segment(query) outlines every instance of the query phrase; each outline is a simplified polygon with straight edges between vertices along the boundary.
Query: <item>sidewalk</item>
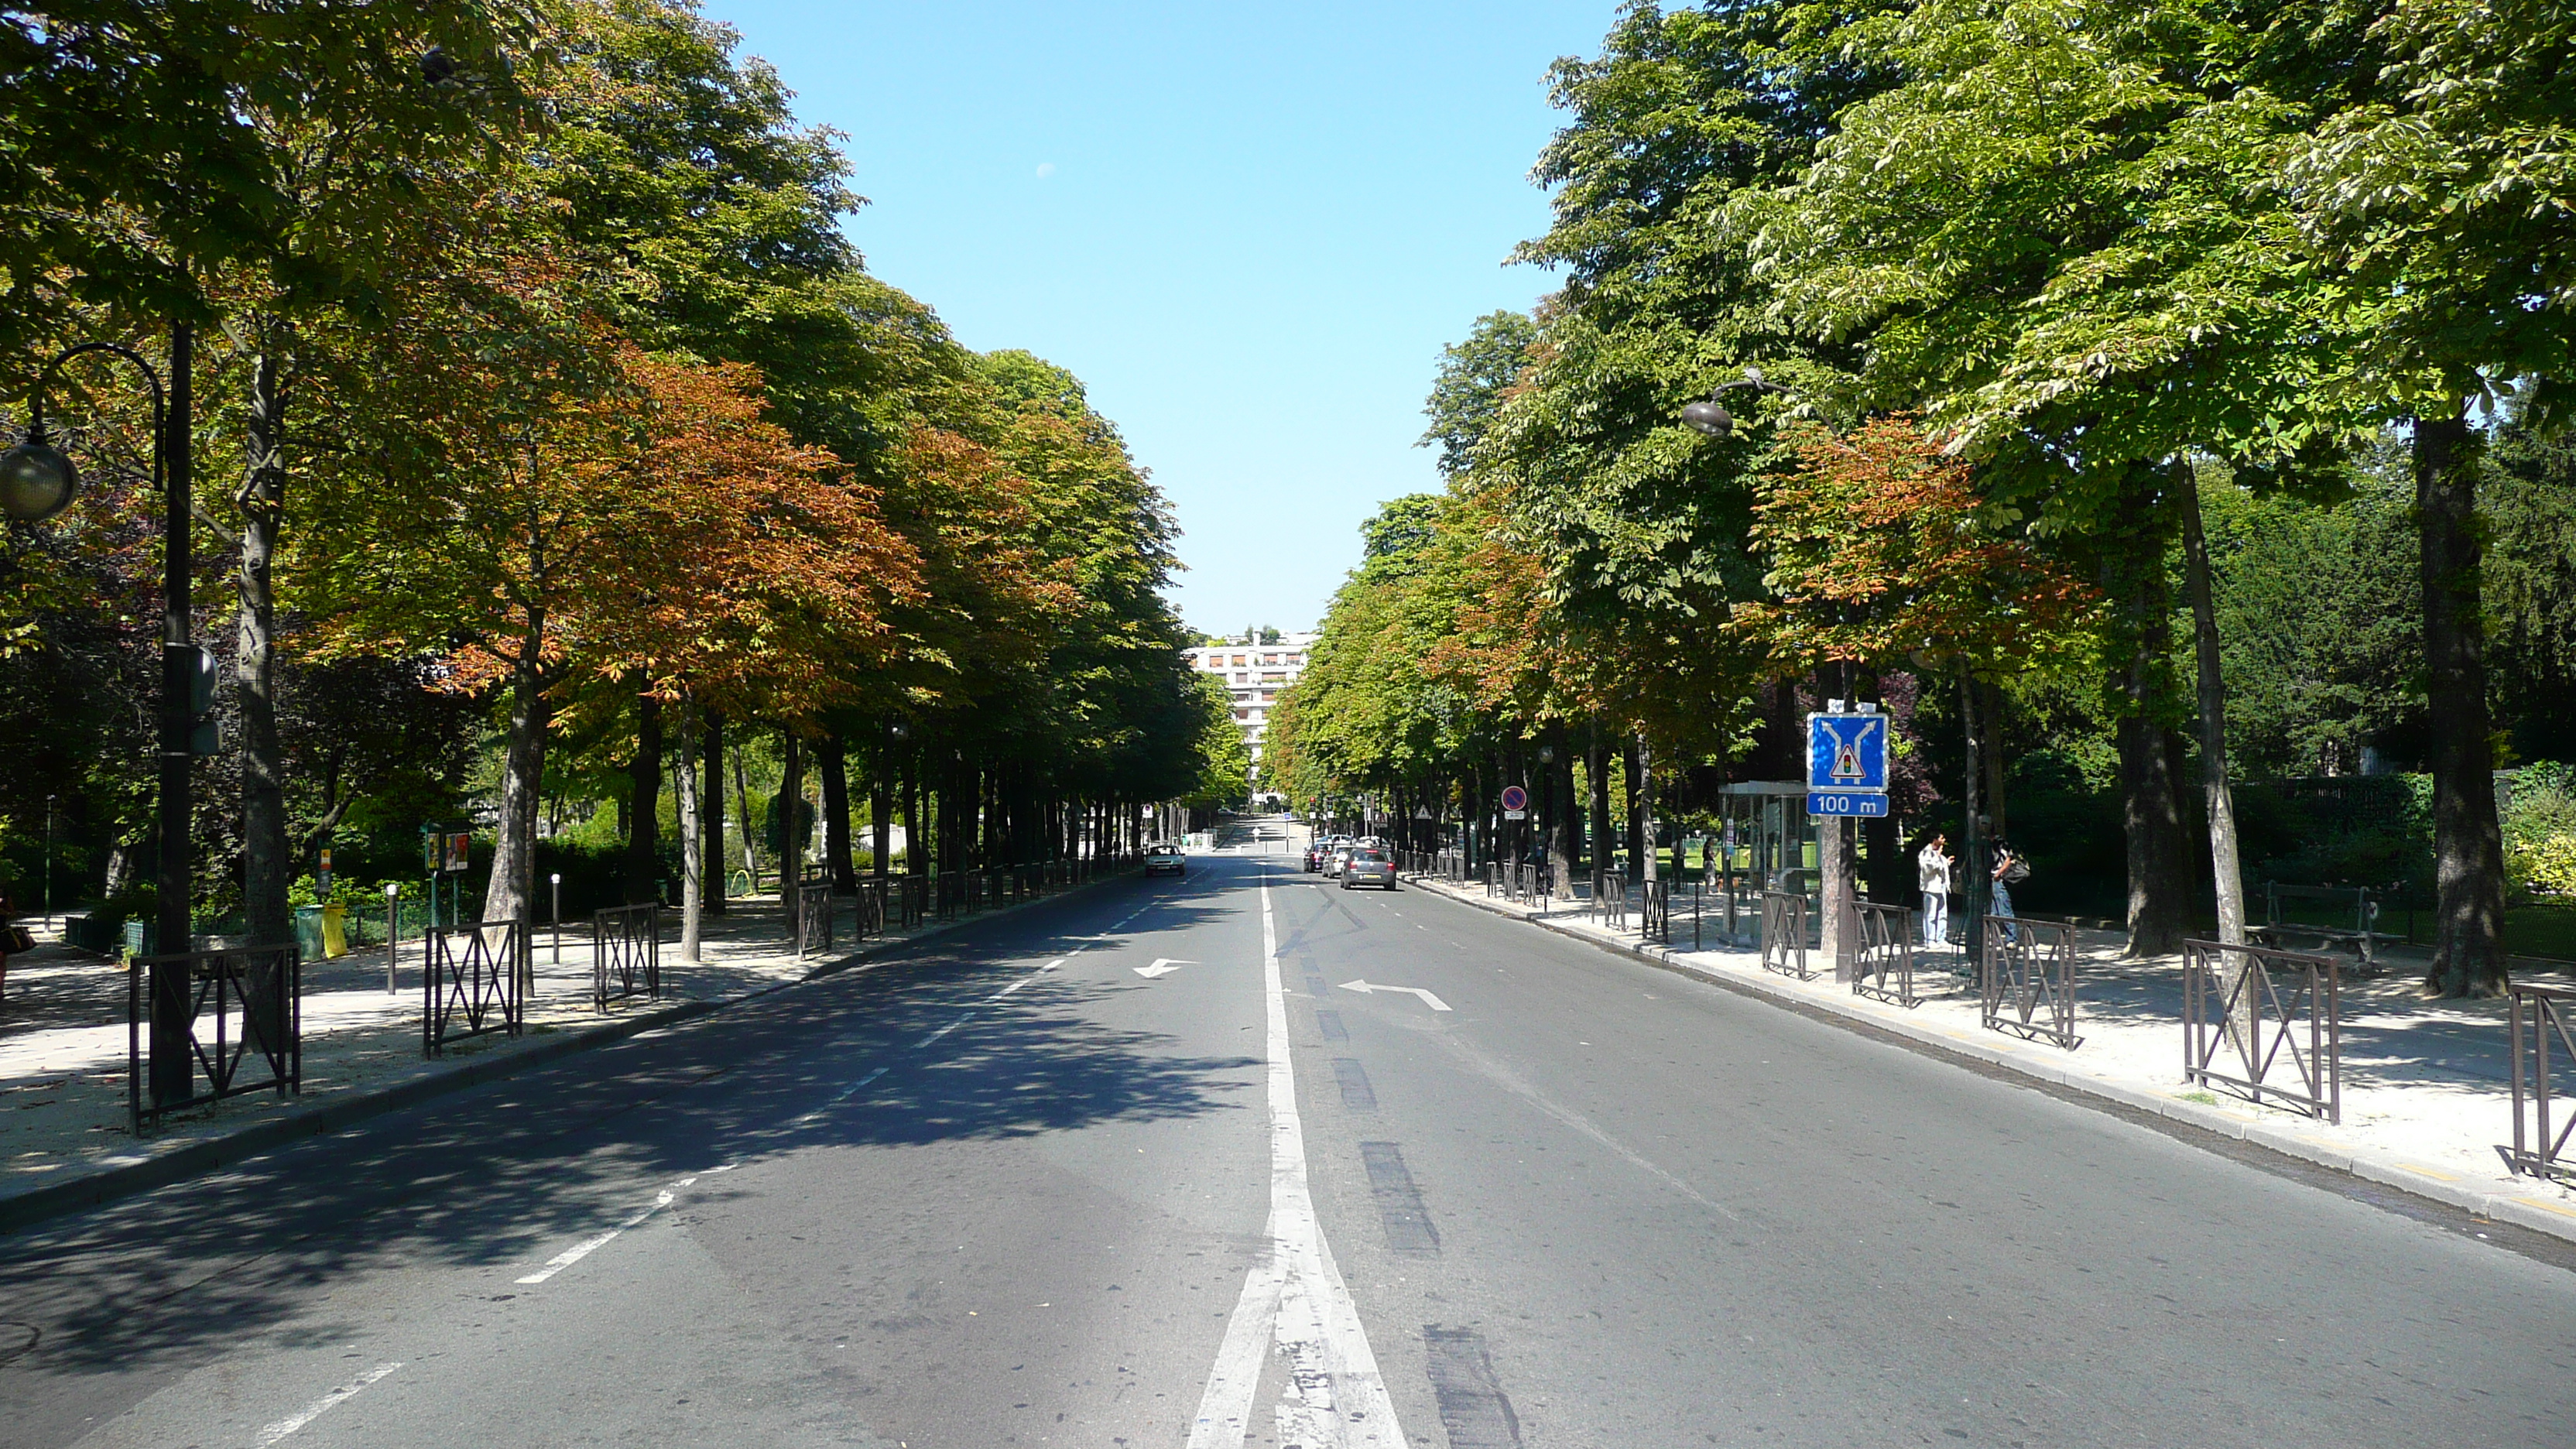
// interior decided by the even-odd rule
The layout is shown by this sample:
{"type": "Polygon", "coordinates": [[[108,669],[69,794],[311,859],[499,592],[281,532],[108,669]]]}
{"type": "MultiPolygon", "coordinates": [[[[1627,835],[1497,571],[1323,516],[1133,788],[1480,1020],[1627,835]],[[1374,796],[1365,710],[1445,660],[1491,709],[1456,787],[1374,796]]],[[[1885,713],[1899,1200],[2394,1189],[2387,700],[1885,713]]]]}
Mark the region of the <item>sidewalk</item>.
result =
{"type": "Polygon", "coordinates": [[[784,912],[776,896],[734,899],[726,915],[705,917],[700,963],[679,960],[677,911],[666,911],[661,946],[661,998],[613,1002],[604,1014],[593,1006],[589,923],[566,923],[558,961],[551,927],[538,926],[533,939],[535,985],[520,1037],[484,1036],[450,1046],[439,1059],[424,1058],[422,954],[417,938],[402,943],[394,993],[386,992],[386,953],[376,946],[304,966],[302,1083],[300,1094],[252,1093],[167,1118],[139,1141],[130,1132],[127,1089],[128,975],[118,964],[68,946],[37,917],[20,920],[38,940],[35,951],[10,957],[0,1014],[0,1233],[21,1215],[42,1216],[30,1193],[52,1201],[86,1183],[111,1196],[113,1182],[154,1176],[137,1169],[199,1170],[212,1148],[232,1158],[273,1145],[283,1133],[328,1131],[377,1110],[783,987],[963,924],[1070,894],[1062,891],[1033,901],[835,945],[800,961],[789,944],[784,912]]]}
{"type": "MultiPolygon", "coordinates": [[[[1544,910],[1487,898],[1481,886],[1407,876],[1417,887],[1713,982],[1875,1027],[1937,1051],[1962,1055],[2565,1239],[2576,1240],[2576,1190],[2506,1172],[2495,1145],[2513,1140],[2506,1002],[2426,999],[2414,988],[2424,963],[2399,956],[2388,974],[2342,982],[2342,1125],[2183,1083],[2182,958],[2121,959],[2117,932],[2078,931],[2076,1046],[2072,1051],[1984,1028],[1979,997],[1954,948],[1918,952],[1914,991],[1927,999],[1912,1009],[1863,997],[1833,980],[1831,963],[1810,952],[1817,979],[1807,982],[1761,969],[1758,950],[1691,949],[1688,902],[1677,900],[1672,925],[1678,948],[1645,944],[1636,929],[1614,932],[1591,922],[1581,903],[1553,903],[1544,910]]],[[[1717,946],[1723,925],[1712,915],[1702,941],[1717,946]]],[[[2518,971],[2517,978],[2571,984],[2567,979],[2518,971]]],[[[1757,922],[1738,921],[1748,943],[1757,922]]]]}

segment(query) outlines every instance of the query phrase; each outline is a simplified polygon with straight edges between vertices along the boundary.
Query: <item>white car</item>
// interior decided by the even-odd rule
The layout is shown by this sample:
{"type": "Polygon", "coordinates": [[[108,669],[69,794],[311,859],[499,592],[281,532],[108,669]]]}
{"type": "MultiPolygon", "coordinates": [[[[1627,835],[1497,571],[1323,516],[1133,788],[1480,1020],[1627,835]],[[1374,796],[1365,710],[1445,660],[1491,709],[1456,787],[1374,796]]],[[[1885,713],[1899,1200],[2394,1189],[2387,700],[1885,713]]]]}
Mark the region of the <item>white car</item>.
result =
{"type": "Polygon", "coordinates": [[[1176,877],[1185,876],[1185,858],[1180,846],[1164,843],[1159,843],[1147,846],[1144,861],[1144,874],[1149,877],[1166,872],[1176,877]]]}

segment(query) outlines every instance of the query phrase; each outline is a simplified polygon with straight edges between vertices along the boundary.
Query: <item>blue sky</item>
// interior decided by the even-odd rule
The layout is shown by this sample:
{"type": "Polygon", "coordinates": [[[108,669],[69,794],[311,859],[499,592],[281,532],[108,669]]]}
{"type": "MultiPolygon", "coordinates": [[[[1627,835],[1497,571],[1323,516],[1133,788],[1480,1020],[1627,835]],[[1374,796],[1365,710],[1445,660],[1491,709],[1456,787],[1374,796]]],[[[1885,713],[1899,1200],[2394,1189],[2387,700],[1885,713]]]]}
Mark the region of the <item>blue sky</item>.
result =
{"type": "Polygon", "coordinates": [[[1546,104],[1545,69],[1560,54],[1592,54],[1615,16],[1612,2],[1218,5],[820,3],[816,0],[706,0],[797,91],[800,116],[845,132],[856,188],[872,201],[848,226],[873,271],[935,307],[969,347],[1023,347],[1075,371],[1173,502],[1184,532],[1177,600],[1186,621],[1204,630],[1310,625],[1357,555],[1357,524],[1387,497],[1438,486],[1419,411],[1442,347],[1496,307],[1526,308],[1554,284],[1544,271],[1500,265],[1514,244],[1545,229],[1548,205],[1526,173],[1561,115],[1546,104]]]}

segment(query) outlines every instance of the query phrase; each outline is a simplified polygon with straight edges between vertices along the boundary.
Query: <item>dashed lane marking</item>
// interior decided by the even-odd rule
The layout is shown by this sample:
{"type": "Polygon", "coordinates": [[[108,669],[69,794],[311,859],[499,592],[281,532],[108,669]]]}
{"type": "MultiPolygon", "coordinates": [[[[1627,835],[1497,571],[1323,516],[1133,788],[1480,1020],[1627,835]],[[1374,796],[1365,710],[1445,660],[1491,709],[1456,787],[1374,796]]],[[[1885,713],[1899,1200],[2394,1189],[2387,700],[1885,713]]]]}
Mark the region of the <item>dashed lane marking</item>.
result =
{"type": "Polygon", "coordinates": [[[402,1367],[400,1361],[380,1365],[324,1395],[294,1415],[264,1426],[256,1443],[260,1449],[265,1449],[296,1433],[311,1422],[402,1367]]]}

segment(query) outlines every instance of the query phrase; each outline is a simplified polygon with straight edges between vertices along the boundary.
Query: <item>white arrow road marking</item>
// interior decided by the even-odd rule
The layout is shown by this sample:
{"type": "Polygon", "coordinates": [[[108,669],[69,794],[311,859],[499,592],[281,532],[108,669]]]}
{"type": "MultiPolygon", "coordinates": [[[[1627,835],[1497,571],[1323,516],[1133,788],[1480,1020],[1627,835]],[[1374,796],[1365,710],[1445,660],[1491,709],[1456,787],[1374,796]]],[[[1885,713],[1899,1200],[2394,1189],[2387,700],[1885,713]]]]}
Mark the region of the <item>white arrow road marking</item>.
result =
{"type": "Polygon", "coordinates": [[[1248,1275],[1187,1442],[1187,1449],[1239,1449],[1244,1442],[1260,1372],[1255,1345],[1273,1340],[1288,1362],[1289,1384],[1274,1412],[1283,1440],[1321,1449],[1402,1449],[1407,1444],[1351,1294],[1328,1245],[1311,1200],[1269,889],[1262,885],[1268,1086],[1272,1148],[1270,1252],[1248,1275]]]}
{"type": "Polygon", "coordinates": [[[1167,958],[1157,958],[1149,966],[1133,968],[1136,974],[1151,979],[1176,971],[1180,966],[1190,964],[1200,964],[1194,961],[1178,960],[1167,958]]]}
{"type": "Polygon", "coordinates": [[[323,1396],[293,1416],[264,1426],[256,1442],[260,1449],[265,1449],[292,1435],[316,1418],[402,1367],[401,1362],[390,1362],[367,1371],[348,1383],[323,1396]]]}
{"type": "Polygon", "coordinates": [[[1364,979],[1340,984],[1340,989],[1352,990],[1362,994],[1369,994],[1377,992],[1395,992],[1415,995],[1433,1010],[1444,1012],[1452,1010],[1442,999],[1427,989],[1366,983],[1364,979]]]}

